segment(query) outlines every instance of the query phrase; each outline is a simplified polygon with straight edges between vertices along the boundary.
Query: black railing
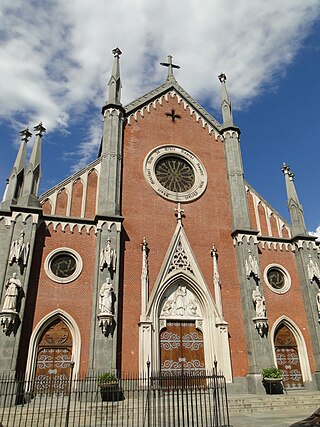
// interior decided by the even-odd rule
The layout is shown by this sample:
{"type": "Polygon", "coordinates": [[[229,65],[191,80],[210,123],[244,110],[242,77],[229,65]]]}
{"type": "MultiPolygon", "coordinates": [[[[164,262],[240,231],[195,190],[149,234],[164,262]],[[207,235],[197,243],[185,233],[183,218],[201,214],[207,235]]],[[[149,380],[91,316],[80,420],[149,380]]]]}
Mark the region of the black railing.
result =
{"type": "Polygon", "coordinates": [[[214,370],[212,373],[197,375],[190,374],[171,376],[165,376],[157,374],[147,374],[143,377],[137,377],[133,375],[124,375],[116,381],[103,384],[99,384],[99,375],[89,375],[69,381],[64,378],[36,378],[31,381],[7,377],[0,378],[0,425],[4,427],[15,426],[22,426],[43,427],[47,426],[82,427],[96,426],[113,427],[210,427],[230,427],[229,420],[225,378],[214,370]]]}

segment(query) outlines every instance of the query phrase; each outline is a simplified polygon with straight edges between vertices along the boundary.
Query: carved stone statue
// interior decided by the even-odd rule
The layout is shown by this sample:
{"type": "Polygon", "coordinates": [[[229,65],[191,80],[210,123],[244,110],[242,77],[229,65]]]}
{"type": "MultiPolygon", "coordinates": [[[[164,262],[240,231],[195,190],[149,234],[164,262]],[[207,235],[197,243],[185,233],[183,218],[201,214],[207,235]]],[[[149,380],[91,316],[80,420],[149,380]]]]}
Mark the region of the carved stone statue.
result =
{"type": "Polygon", "coordinates": [[[247,278],[249,279],[251,274],[255,277],[255,278],[260,280],[259,268],[257,258],[251,255],[251,250],[248,250],[248,258],[246,261],[245,265],[247,278]]]}
{"type": "Polygon", "coordinates": [[[165,303],[164,304],[162,311],[162,315],[164,316],[168,316],[172,314],[173,306],[174,301],[172,300],[167,299],[165,303]]]}
{"type": "Polygon", "coordinates": [[[185,313],[185,298],[187,294],[187,291],[186,286],[179,285],[174,295],[175,299],[175,314],[180,315],[184,315],[185,313]]]}
{"type": "Polygon", "coordinates": [[[102,284],[100,291],[99,307],[100,313],[113,314],[113,304],[114,290],[109,278],[107,278],[105,283],[102,284]]]}
{"type": "Polygon", "coordinates": [[[252,293],[252,298],[254,305],[256,313],[256,317],[259,318],[266,318],[266,312],[265,299],[262,295],[258,286],[256,286],[252,293]]]}
{"type": "Polygon", "coordinates": [[[107,246],[101,250],[100,257],[100,270],[102,271],[105,266],[112,271],[116,271],[116,250],[111,247],[111,241],[109,237],[107,240],[107,246]]]}
{"type": "Polygon", "coordinates": [[[6,289],[3,306],[2,309],[3,312],[8,310],[11,311],[15,311],[16,313],[17,306],[17,302],[18,296],[20,289],[22,289],[21,281],[17,278],[17,273],[13,273],[12,277],[7,280],[6,285],[5,284],[6,289]]]}
{"type": "Polygon", "coordinates": [[[9,264],[11,265],[15,262],[19,263],[20,259],[24,266],[28,265],[27,264],[28,257],[30,248],[30,244],[28,243],[24,243],[24,237],[25,233],[22,231],[18,240],[13,241],[10,249],[9,260],[9,264]]]}
{"type": "Polygon", "coordinates": [[[312,283],[314,278],[316,278],[319,282],[320,280],[320,270],[318,264],[314,262],[311,255],[309,253],[308,258],[309,256],[309,261],[307,265],[308,275],[308,276],[310,283],[312,283]]]}

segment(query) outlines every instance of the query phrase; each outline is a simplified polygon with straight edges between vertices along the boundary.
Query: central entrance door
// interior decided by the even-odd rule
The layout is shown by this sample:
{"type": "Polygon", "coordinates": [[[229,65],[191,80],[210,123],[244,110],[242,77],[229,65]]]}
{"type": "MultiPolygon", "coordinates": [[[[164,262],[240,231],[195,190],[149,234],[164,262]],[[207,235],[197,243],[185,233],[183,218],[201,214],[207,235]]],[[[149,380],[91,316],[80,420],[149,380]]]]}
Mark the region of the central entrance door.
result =
{"type": "Polygon", "coordinates": [[[40,392],[58,394],[67,392],[68,388],[70,373],[70,366],[72,351],[72,335],[67,325],[61,319],[57,319],[47,327],[43,333],[38,346],[36,366],[36,387],[37,393],[42,393],[40,392]]]}
{"type": "Polygon", "coordinates": [[[195,321],[167,321],[166,328],[161,331],[160,336],[161,368],[161,375],[165,376],[200,375],[205,375],[204,345],[202,332],[196,328],[195,321]]]}
{"type": "Polygon", "coordinates": [[[301,369],[297,344],[294,336],[292,332],[286,325],[282,324],[278,328],[275,335],[275,346],[276,358],[278,366],[283,372],[284,383],[286,388],[292,388],[303,387],[303,385],[301,369]]]}

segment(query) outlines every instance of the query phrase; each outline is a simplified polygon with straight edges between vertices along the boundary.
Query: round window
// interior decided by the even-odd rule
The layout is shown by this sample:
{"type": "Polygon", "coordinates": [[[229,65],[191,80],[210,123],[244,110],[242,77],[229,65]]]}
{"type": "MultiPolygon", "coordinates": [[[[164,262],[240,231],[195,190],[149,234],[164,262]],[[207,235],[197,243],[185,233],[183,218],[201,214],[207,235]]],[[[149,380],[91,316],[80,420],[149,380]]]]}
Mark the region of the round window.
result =
{"type": "Polygon", "coordinates": [[[60,283],[68,283],[76,279],[80,274],[82,270],[82,260],[79,254],[75,251],[69,248],[58,248],[50,253],[46,258],[45,263],[45,269],[47,276],[54,281],[60,283]]]}
{"type": "Polygon", "coordinates": [[[167,199],[177,202],[190,202],[200,197],[206,189],[207,183],[207,175],[204,166],[198,158],[190,151],[181,147],[175,146],[161,146],[151,151],[147,156],[144,162],[144,175],[149,185],[161,196],[167,199]]]}
{"type": "Polygon", "coordinates": [[[268,266],[265,270],[264,275],[265,281],[268,287],[273,291],[277,293],[282,294],[288,291],[291,285],[291,280],[289,274],[285,268],[277,264],[273,264],[268,266]]]}
{"type": "Polygon", "coordinates": [[[155,167],[155,174],[158,181],[164,187],[168,190],[180,193],[185,192],[189,190],[193,187],[195,180],[194,172],[192,166],[183,158],[176,156],[163,156],[157,163],[155,167]]]}

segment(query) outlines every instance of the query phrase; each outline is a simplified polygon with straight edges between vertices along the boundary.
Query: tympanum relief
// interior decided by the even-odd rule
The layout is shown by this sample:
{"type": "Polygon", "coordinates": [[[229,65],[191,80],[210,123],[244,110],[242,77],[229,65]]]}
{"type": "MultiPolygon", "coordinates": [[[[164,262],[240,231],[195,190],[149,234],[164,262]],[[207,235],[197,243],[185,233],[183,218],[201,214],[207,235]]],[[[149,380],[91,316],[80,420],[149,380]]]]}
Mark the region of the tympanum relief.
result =
{"type": "Polygon", "coordinates": [[[189,290],[185,284],[180,283],[169,290],[165,295],[161,312],[160,317],[189,318],[197,318],[201,317],[201,313],[199,305],[199,302],[193,293],[189,290]]]}

